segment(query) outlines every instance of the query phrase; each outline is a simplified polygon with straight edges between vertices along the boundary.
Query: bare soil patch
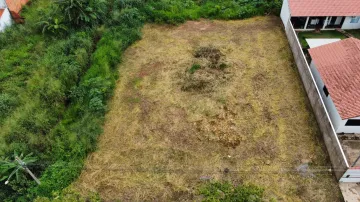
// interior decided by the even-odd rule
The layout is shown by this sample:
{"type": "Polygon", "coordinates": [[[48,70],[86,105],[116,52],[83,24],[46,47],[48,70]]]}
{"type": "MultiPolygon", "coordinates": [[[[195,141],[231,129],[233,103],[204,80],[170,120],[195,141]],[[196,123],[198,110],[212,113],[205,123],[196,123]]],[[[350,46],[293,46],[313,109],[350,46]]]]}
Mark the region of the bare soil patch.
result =
{"type": "Polygon", "coordinates": [[[143,30],[143,39],[132,46],[125,53],[123,62],[119,67],[121,75],[107,115],[103,134],[99,139],[98,150],[89,156],[82,174],[73,187],[85,195],[90,191],[98,192],[105,201],[194,201],[201,200],[196,194],[196,188],[207,180],[229,180],[236,184],[241,183],[252,183],[265,188],[266,198],[281,201],[340,201],[340,194],[336,181],[326,168],[330,165],[320,137],[316,122],[307,104],[307,99],[293,62],[291,53],[279,19],[275,17],[258,17],[240,21],[213,21],[203,20],[195,22],[189,22],[177,27],[153,25],[146,25],[143,30]]]}

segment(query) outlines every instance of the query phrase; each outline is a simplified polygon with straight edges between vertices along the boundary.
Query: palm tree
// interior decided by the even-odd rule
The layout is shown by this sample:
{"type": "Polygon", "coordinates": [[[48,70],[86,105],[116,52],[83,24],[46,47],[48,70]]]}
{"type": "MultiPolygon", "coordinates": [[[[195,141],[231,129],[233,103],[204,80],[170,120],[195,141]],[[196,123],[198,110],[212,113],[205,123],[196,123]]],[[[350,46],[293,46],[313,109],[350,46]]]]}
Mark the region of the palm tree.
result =
{"type": "Polygon", "coordinates": [[[63,21],[57,18],[55,18],[47,21],[43,21],[39,22],[43,27],[42,31],[43,35],[45,32],[50,32],[54,34],[59,34],[63,33],[67,31],[67,27],[61,22],[63,21]]]}
{"type": "Polygon", "coordinates": [[[29,154],[25,156],[22,154],[19,156],[14,150],[14,160],[10,160],[7,158],[3,160],[0,160],[0,172],[3,176],[0,180],[1,181],[7,179],[5,183],[6,184],[8,184],[13,175],[17,175],[16,176],[17,181],[19,181],[21,173],[25,171],[26,172],[39,184],[41,183],[40,182],[35,176],[28,168],[28,166],[37,161],[37,157],[32,157],[32,153],[29,154]]]}

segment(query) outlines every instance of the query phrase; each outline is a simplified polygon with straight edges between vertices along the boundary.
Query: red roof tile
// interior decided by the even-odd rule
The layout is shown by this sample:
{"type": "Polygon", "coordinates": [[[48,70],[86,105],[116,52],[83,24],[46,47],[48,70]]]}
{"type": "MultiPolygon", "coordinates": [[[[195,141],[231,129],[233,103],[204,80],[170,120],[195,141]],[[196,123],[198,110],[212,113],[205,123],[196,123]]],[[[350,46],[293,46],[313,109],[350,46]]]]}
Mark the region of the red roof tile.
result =
{"type": "Polygon", "coordinates": [[[4,9],[0,9],[0,19],[2,15],[4,13],[4,9]]]}
{"type": "Polygon", "coordinates": [[[291,16],[299,16],[297,17],[304,16],[360,16],[360,0],[289,0],[289,5],[291,12],[291,16]]]}
{"type": "Polygon", "coordinates": [[[341,41],[310,49],[309,52],[318,71],[319,71],[321,78],[325,84],[334,103],[340,115],[343,120],[360,116],[360,40],[353,38],[349,38],[341,41]]]}
{"type": "Polygon", "coordinates": [[[6,0],[6,3],[10,11],[13,13],[19,14],[23,6],[25,5],[30,1],[28,0],[6,0]]]}

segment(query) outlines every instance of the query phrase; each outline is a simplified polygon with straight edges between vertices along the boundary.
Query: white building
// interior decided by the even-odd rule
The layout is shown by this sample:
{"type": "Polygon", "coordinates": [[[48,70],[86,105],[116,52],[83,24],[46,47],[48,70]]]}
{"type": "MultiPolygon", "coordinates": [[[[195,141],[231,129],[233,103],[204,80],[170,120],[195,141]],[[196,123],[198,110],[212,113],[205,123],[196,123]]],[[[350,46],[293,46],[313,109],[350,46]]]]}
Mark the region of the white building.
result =
{"type": "Polygon", "coordinates": [[[0,0],[0,32],[2,32],[4,31],[6,27],[10,26],[13,22],[18,23],[23,23],[24,21],[20,14],[23,6],[27,4],[30,1],[28,0],[0,0]]]}
{"type": "Polygon", "coordinates": [[[9,27],[12,23],[12,18],[10,12],[8,8],[5,0],[0,0],[0,32],[3,32],[8,25],[9,27]]]}
{"type": "Polygon", "coordinates": [[[360,133],[360,40],[353,38],[349,38],[344,40],[339,41],[309,49],[312,60],[310,66],[311,70],[321,94],[335,130],[338,133],[360,133]]]}
{"type": "Polygon", "coordinates": [[[3,32],[8,25],[9,27],[12,23],[12,18],[10,13],[8,9],[9,8],[0,8],[0,32],[3,32]]]}
{"type": "Polygon", "coordinates": [[[360,29],[360,1],[352,0],[284,0],[283,3],[281,13],[281,18],[285,26],[290,19],[295,30],[313,30],[317,29],[322,30],[329,30],[338,28],[345,29],[360,29]]]}

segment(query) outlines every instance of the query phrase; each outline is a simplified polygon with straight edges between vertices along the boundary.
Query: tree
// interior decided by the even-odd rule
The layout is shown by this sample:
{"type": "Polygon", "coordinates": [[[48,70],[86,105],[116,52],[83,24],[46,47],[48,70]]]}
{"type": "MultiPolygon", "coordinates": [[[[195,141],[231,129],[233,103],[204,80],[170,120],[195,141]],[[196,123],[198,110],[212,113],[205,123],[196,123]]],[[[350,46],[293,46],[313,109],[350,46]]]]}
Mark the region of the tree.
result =
{"type": "Polygon", "coordinates": [[[56,3],[59,7],[60,11],[60,13],[63,13],[66,21],[68,21],[71,25],[76,26],[92,26],[99,23],[105,17],[106,9],[106,2],[103,0],[57,0],[56,3]]]}
{"type": "Polygon", "coordinates": [[[31,175],[31,176],[39,185],[40,183],[39,181],[35,176],[28,168],[28,166],[37,161],[37,157],[32,157],[32,153],[29,154],[25,156],[22,154],[19,156],[14,150],[14,160],[10,160],[7,158],[3,160],[0,161],[0,171],[1,175],[3,175],[0,181],[7,179],[5,183],[6,184],[8,184],[13,175],[16,175],[16,178],[18,182],[20,180],[20,176],[24,176],[23,173],[24,171],[31,175]]]}
{"type": "Polygon", "coordinates": [[[53,18],[55,19],[50,19],[47,21],[42,21],[38,23],[43,26],[42,31],[42,33],[51,32],[49,33],[56,34],[61,34],[66,32],[67,30],[67,26],[63,24],[63,22],[62,20],[58,18],[53,18]]]}

